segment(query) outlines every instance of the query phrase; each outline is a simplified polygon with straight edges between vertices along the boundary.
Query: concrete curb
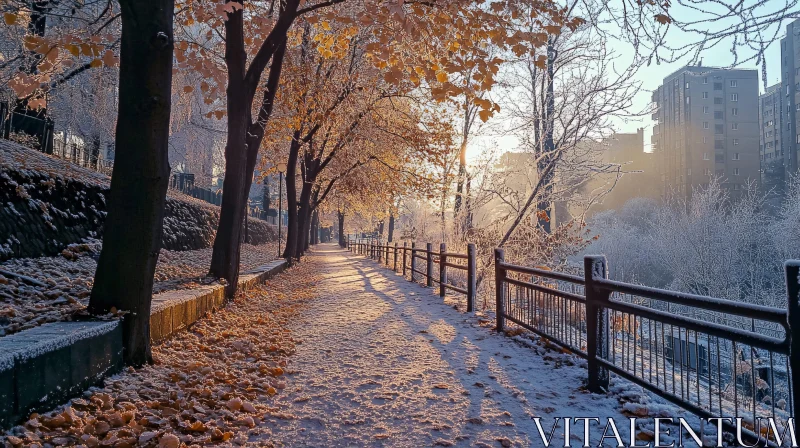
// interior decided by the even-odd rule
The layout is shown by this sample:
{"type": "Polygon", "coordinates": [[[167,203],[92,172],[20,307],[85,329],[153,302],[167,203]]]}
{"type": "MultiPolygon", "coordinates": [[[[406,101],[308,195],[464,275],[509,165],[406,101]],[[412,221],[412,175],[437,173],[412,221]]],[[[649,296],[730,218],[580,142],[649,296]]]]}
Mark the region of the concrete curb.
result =
{"type": "MultiPolygon", "coordinates": [[[[224,287],[220,285],[211,285],[193,289],[169,291],[154,295],[151,310],[151,339],[154,343],[161,342],[195,322],[206,313],[224,305],[224,287]]],[[[250,288],[283,271],[286,267],[286,262],[282,260],[276,260],[241,274],[238,282],[240,289],[245,290],[250,288]]]]}
{"type": "MultiPolygon", "coordinates": [[[[0,428],[8,428],[25,420],[32,413],[51,409],[78,395],[91,386],[99,384],[103,378],[121,371],[123,366],[122,333],[118,320],[109,321],[61,322],[51,323],[0,338],[0,428]]],[[[169,291],[154,295],[151,312],[151,342],[157,343],[167,339],[195,322],[207,313],[224,306],[224,286],[210,285],[195,289],[169,291]]],[[[239,289],[246,290],[282,272],[287,266],[285,260],[276,260],[239,275],[239,289]]]]}

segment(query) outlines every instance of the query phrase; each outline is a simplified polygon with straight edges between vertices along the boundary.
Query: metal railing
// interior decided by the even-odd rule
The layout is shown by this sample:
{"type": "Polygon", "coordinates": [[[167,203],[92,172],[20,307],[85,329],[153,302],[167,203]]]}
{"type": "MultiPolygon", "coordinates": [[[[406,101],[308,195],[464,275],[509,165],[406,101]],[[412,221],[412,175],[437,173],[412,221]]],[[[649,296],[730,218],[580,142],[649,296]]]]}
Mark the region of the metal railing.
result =
{"type": "Polygon", "coordinates": [[[448,291],[464,295],[466,299],[466,306],[467,312],[473,312],[475,307],[476,287],[476,249],[474,243],[467,244],[467,254],[448,252],[445,243],[441,243],[438,252],[434,251],[432,243],[427,243],[425,248],[417,247],[414,241],[410,245],[405,241],[401,247],[397,242],[391,244],[369,239],[355,239],[348,236],[347,243],[348,250],[359,255],[364,255],[385,265],[404,277],[408,276],[410,281],[420,283],[431,288],[438,286],[438,293],[443,299],[448,291]]]}
{"type": "Polygon", "coordinates": [[[605,256],[585,256],[583,277],[553,272],[546,269],[518,266],[505,262],[503,249],[495,249],[496,329],[503,332],[509,322],[529,330],[586,359],[588,366],[587,388],[594,393],[608,390],[610,372],[626,379],[702,417],[711,418],[721,417],[742,418],[745,423],[744,433],[752,440],[766,438],[769,432],[760,426],[761,418],[774,418],[778,424],[787,424],[799,399],[796,372],[800,372],[800,338],[791,339],[791,328],[800,328],[800,262],[787,262],[786,269],[789,304],[788,310],[659,289],[609,280],[605,256]]]}

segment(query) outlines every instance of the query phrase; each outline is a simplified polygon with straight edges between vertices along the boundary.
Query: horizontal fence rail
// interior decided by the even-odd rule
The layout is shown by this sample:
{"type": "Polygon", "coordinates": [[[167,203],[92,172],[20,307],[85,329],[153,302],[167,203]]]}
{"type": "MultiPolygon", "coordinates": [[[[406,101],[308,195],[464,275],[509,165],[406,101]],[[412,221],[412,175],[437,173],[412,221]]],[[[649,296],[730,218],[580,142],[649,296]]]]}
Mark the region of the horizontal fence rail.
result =
{"type": "Polygon", "coordinates": [[[798,399],[796,372],[800,358],[800,342],[790,337],[793,328],[800,328],[800,287],[798,281],[800,262],[787,262],[786,269],[789,306],[787,310],[716,298],[663,290],[609,280],[605,256],[587,256],[584,260],[584,277],[510,264],[505,261],[503,249],[495,249],[496,313],[497,331],[504,331],[508,322],[529,330],[586,359],[588,369],[587,388],[593,392],[607,391],[611,372],[636,384],[702,417],[742,417],[749,439],[765,439],[769,434],[759,423],[759,418],[774,418],[781,427],[789,422],[798,399]]]}
{"type": "Polygon", "coordinates": [[[467,312],[474,312],[477,287],[476,286],[476,252],[475,245],[471,243],[467,245],[467,254],[448,252],[445,243],[440,244],[439,251],[435,251],[432,244],[428,243],[423,247],[417,246],[416,242],[403,242],[402,246],[398,243],[385,243],[372,239],[348,238],[347,243],[348,250],[359,255],[364,255],[379,262],[413,282],[419,283],[431,288],[436,287],[441,298],[446,296],[448,291],[465,296],[467,312]]]}

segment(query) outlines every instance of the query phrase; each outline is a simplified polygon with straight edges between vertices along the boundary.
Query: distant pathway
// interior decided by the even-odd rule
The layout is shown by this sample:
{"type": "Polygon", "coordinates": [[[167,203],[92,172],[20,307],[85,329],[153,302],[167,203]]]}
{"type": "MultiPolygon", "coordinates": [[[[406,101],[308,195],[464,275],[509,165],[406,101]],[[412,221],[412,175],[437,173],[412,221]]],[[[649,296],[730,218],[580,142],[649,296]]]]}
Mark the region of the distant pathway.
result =
{"type": "MultiPolygon", "coordinates": [[[[279,446],[312,446],[316,447],[367,446],[413,447],[434,446],[543,446],[531,416],[546,418],[548,434],[553,417],[595,417],[614,416],[623,419],[617,399],[585,393],[579,389],[586,370],[573,364],[573,357],[539,347],[528,348],[479,326],[477,318],[461,313],[446,305],[429,289],[411,283],[374,262],[331,245],[319,245],[304,263],[312,263],[323,278],[316,288],[319,295],[290,327],[295,338],[302,340],[288,367],[288,386],[269,403],[276,418],[265,418],[269,441],[279,446]]],[[[618,420],[626,442],[629,436],[623,420],[618,420]]],[[[606,421],[592,431],[599,439],[606,421]]],[[[582,428],[573,428],[572,434],[582,433],[582,428]]]]}

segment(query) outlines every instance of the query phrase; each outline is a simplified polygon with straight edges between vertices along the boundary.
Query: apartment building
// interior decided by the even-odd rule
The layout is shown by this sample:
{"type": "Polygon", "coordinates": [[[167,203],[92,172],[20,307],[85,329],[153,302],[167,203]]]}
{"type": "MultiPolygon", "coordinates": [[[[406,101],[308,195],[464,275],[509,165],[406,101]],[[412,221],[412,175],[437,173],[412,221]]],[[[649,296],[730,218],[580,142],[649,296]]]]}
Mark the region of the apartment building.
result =
{"type": "Polygon", "coordinates": [[[785,37],[781,41],[781,70],[782,110],[784,111],[781,122],[781,137],[783,161],[786,180],[798,170],[798,159],[800,147],[800,134],[798,134],[798,119],[800,119],[800,18],[787,25],[785,37]]]}
{"type": "Polygon", "coordinates": [[[756,70],[744,69],[730,69],[696,66],[686,66],[667,76],[661,85],[652,94],[654,110],[652,117],[655,121],[651,141],[656,163],[660,172],[660,189],[663,196],[675,195],[681,198],[690,199],[693,188],[705,186],[714,177],[735,196],[745,189],[746,183],[760,181],[758,74],[756,70]]]}
{"type": "Polygon", "coordinates": [[[784,160],[785,152],[782,143],[782,135],[784,111],[783,100],[785,95],[780,82],[767,88],[765,93],[759,96],[759,117],[760,139],[759,148],[761,164],[761,184],[767,190],[783,191],[786,173],[784,160]]]}

